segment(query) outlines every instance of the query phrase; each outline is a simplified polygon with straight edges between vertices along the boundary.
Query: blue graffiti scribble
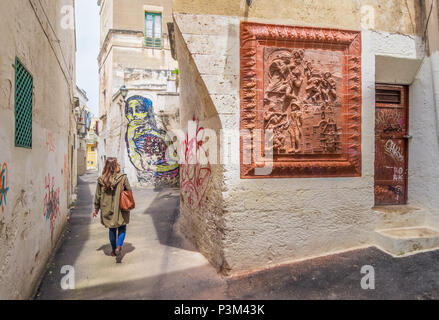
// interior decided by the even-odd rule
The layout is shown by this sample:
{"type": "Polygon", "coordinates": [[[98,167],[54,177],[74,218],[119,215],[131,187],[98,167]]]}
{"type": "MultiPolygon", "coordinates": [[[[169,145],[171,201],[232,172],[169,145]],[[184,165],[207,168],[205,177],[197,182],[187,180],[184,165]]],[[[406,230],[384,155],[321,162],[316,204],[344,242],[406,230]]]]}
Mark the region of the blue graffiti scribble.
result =
{"type": "Polygon", "coordinates": [[[4,208],[5,208],[7,204],[6,199],[7,193],[9,189],[9,188],[7,185],[7,169],[6,162],[3,166],[1,174],[1,179],[2,183],[0,191],[0,205],[2,209],[2,212],[4,212],[4,208]],[[4,204],[3,202],[4,199],[4,204]]]}

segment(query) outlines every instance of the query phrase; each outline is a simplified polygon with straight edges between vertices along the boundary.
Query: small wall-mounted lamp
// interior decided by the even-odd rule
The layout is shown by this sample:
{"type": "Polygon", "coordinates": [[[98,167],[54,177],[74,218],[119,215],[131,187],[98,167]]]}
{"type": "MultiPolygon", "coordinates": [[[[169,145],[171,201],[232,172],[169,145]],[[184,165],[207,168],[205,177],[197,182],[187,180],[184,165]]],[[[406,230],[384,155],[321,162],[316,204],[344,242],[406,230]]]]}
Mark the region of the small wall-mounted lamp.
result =
{"type": "Polygon", "coordinates": [[[122,97],[125,103],[125,100],[128,94],[128,90],[124,84],[120,89],[120,92],[122,97]]]}

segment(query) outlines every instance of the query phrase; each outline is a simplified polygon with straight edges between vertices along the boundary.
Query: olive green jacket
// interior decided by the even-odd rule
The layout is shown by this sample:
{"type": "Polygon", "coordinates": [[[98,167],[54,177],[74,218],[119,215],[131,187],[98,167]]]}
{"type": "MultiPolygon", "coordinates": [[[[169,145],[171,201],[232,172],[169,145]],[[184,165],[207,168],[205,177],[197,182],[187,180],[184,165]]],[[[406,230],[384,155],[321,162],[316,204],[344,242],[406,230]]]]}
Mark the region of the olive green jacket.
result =
{"type": "Polygon", "coordinates": [[[122,212],[120,208],[120,200],[122,183],[121,182],[124,176],[124,182],[125,190],[132,190],[126,175],[119,173],[114,175],[111,181],[111,189],[105,190],[102,176],[98,178],[95,196],[94,205],[96,210],[101,210],[101,223],[107,228],[117,228],[125,225],[129,223],[129,212],[122,212]]]}

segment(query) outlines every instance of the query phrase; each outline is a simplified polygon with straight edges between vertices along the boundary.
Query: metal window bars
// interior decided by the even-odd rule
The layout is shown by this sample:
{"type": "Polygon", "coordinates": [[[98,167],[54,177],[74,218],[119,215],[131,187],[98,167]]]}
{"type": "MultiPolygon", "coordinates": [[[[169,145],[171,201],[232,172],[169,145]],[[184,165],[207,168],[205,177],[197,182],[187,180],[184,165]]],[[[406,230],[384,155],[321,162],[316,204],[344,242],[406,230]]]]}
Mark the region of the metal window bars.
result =
{"type": "Polygon", "coordinates": [[[33,77],[20,61],[17,57],[15,63],[15,147],[32,148],[32,116],[33,94],[33,77]]]}

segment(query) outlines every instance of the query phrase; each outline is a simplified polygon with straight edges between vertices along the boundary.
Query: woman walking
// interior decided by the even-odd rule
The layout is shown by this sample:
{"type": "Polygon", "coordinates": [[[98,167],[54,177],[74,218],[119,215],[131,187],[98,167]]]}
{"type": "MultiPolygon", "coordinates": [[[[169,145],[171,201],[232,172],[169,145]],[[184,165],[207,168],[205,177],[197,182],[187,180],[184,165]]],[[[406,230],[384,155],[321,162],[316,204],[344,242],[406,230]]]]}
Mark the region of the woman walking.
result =
{"type": "Polygon", "coordinates": [[[109,237],[112,250],[111,255],[116,256],[120,255],[126,234],[126,225],[129,223],[130,211],[122,211],[120,207],[120,200],[122,191],[126,190],[131,191],[130,185],[126,175],[121,173],[121,169],[116,158],[107,158],[102,175],[98,178],[94,204],[95,210],[92,216],[96,217],[101,210],[101,222],[105,227],[109,229],[109,237]]]}

